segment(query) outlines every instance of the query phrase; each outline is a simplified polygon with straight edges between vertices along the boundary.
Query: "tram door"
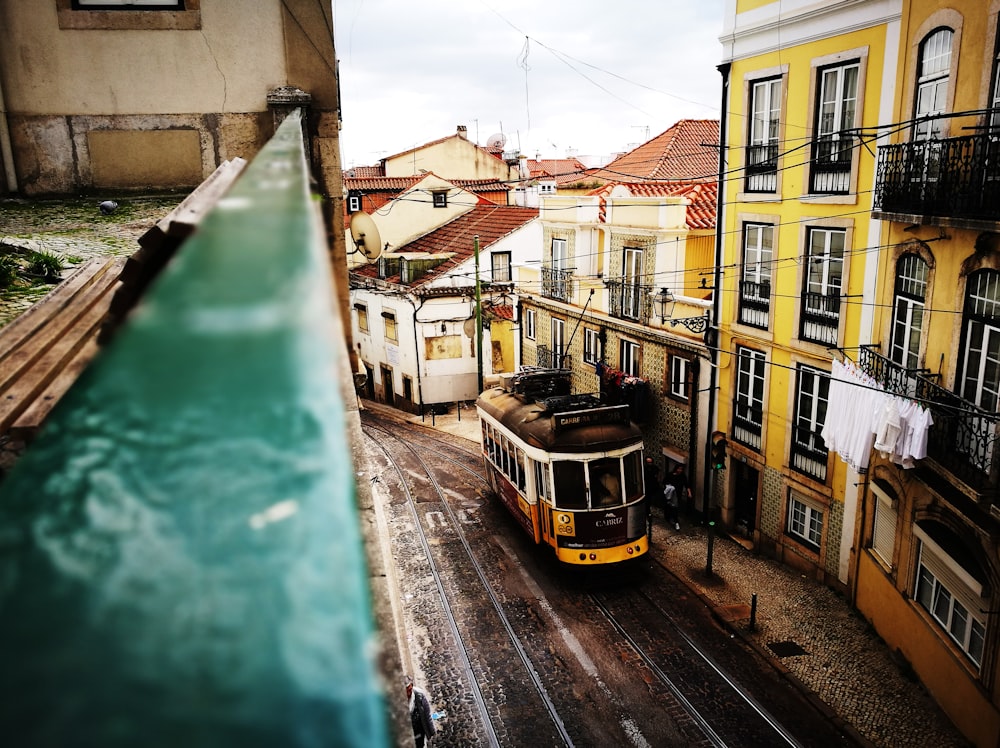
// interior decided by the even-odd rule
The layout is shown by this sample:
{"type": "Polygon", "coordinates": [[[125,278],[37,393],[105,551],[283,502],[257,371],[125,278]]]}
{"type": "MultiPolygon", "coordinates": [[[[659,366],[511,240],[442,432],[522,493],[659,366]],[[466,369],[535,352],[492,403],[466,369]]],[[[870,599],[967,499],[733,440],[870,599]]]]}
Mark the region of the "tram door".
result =
{"type": "Polygon", "coordinates": [[[756,525],[757,499],[760,487],[760,474],[758,470],[747,463],[731,460],[730,463],[734,472],[733,485],[735,496],[735,530],[751,538],[756,525]]]}

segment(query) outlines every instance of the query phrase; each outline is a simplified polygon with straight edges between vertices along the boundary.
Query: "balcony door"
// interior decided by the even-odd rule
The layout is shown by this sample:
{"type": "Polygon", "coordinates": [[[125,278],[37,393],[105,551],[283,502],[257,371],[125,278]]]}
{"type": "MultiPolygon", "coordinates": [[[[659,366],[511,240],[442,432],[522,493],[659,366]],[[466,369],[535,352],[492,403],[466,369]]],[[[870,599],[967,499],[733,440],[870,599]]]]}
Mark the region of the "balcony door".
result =
{"type": "Polygon", "coordinates": [[[636,248],[625,248],[623,252],[622,303],[622,316],[631,319],[636,319],[640,318],[641,304],[643,255],[643,250],[636,248]]]}
{"type": "MultiPolygon", "coordinates": [[[[964,321],[962,372],[959,380],[961,397],[990,413],[996,413],[1000,404],[1000,272],[993,270],[980,270],[969,277],[966,294],[964,321]]],[[[991,418],[970,418],[963,421],[967,424],[958,435],[959,448],[977,465],[990,472],[997,423],[991,418]]]]}

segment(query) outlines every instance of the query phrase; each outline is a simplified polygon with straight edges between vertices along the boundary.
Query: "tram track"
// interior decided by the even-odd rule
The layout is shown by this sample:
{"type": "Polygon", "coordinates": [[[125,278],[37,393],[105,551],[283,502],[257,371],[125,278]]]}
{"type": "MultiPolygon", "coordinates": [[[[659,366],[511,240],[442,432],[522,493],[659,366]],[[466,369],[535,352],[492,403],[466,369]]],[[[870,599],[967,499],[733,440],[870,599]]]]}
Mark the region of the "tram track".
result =
{"type": "MultiPolygon", "coordinates": [[[[474,573],[479,583],[478,589],[485,594],[502,630],[520,662],[537,695],[538,700],[550,720],[560,745],[570,746],[574,744],[527,651],[505,611],[465,533],[460,520],[431,468],[414,447],[391,431],[368,422],[363,425],[362,430],[366,437],[383,452],[395,472],[404,491],[418,537],[436,586],[442,607],[463,661],[463,670],[474,697],[474,701],[490,745],[499,746],[501,741],[490,714],[490,707],[496,710],[500,705],[489,703],[480,686],[474,662],[477,658],[471,655],[456,617],[452,599],[446,587],[441,567],[440,552],[435,552],[420,519],[416,501],[407,481],[408,472],[383,441],[375,438],[370,432],[375,431],[392,438],[408,452],[427,478],[436,495],[453,531],[464,551],[464,560],[474,573]]],[[[485,485],[483,476],[460,462],[440,453],[440,458],[466,471],[485,485]]],[[[512,719],[505,719],[503,732],[509,735],[512,719]]],[[[463,593],[469,595],[468,585],[462,585],[463,593]]]]}

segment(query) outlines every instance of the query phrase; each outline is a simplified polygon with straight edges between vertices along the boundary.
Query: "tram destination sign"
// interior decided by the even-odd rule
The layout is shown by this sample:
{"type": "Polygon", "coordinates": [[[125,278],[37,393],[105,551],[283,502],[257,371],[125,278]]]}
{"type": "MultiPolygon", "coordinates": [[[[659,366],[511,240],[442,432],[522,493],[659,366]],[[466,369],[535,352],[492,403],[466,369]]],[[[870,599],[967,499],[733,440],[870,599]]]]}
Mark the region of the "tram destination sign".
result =
{"type": "Polygon", "coordinates": [[[629,424],[629,405],[617,405],[574,411],[570,411],[553,414],[553,427],[556,432],[592,425],[629,424]]]}

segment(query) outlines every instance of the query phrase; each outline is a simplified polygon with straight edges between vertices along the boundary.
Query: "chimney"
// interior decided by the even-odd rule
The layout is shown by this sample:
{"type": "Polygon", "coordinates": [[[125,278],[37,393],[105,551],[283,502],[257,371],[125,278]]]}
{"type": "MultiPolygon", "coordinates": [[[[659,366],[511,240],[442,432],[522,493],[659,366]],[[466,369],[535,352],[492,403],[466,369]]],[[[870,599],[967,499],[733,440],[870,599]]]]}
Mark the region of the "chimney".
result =
{"type": "Polygon", "coordinates": [[[467,139],[467,127],[464,125],[457,125],[457,134],[464,139],[467,139]]]}

